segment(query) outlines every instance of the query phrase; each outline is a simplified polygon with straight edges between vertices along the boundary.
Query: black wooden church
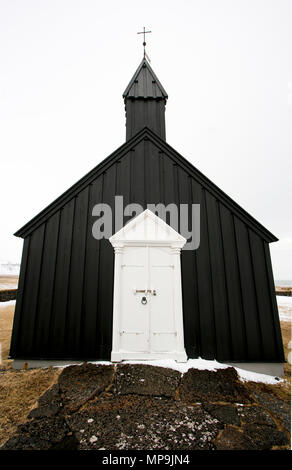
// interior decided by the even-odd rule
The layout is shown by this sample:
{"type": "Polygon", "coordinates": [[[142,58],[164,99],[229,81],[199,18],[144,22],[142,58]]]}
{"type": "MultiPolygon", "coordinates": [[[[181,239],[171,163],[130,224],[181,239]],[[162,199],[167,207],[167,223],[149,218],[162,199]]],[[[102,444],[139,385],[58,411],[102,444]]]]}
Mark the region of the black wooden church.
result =
{"type": "Polygon", "coordinates": [[[284,357],[269,249],[269,242],[278,241],[276,237],[245,211],[166,142],[165,125],[165,108],[168,96],[146,59],[144,57],[123,95],[126,113],[126,142],[18,231],[15,235],[24,239],[23,251],[10,354],[11,358],[24,359],[109,360],[112,346],[113,286],[114,274],[114,251],[108,239],[95,240],[92,235],[92,209],[95,204],[103,202],[113,206],[115,195],[123,195],[124,204],[138,203],[146,209],[148,203],[201,204],[199,249],[182,251],[181,256],[184,337],[186,354],[191,358],[199,357],[230,362],[284,362],[284,357]]]}

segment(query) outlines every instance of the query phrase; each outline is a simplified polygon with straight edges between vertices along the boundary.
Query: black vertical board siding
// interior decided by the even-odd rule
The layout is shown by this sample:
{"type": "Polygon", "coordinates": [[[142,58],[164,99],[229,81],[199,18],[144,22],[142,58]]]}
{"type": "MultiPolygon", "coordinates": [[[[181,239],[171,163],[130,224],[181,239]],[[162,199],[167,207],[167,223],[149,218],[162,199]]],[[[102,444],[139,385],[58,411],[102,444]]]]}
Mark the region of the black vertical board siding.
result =
{"type": "Polygon", "coordinates": [[[133,108],[135,108],[135,119],[131,122],[133,122],[133,127],[134,133],[138,132],[141,129],[142,125],[146,125],[147,119],[147,109],[145,105],[144,104],[144,100],[138,100],[136,105],[136,103],[133,104],[133,108]]]}
{"type": "Polygon", "coordinates": [[[29,247],[30,241],[30,237],[26,237],[24,240],[24,244],[22,254],[21,265],[18,285],[17,294],[13,324],[10,351],[10,356],[13,357],[18,354],[19,338],[19,334],[20,330],[23,306],[23,301],[25,289],[26,281],[26,275],[28,260],[29,247]]]}
{"type": "Polygon", "coordinates": [[[100,244],[99,276],[98,283],[98,308],[96,338],[96,349],[99,359],[108,360],[110,359],[110,354],[112,342],[112,334],[111,327],[112,323],[113,291],[113,284],[110,279],[113,279],[114,269],[114,250],[108,239],[101,239],[100,244]]]}
{"type": "Polygon", "coordinates": [[[132,126],[134,115],[133,117],[134,111],[133,107],[132,109],[132,104],[131,100],[127,100],[127,101],[125,104],[125,108],[127,120],[126,133],[126,141],[128,141],[133,135],[133,130],[132,126]]]}
{"type": "Polygon", "coordinates": [[[35,331],[35,324],[37,313],[37,307],[39,291],[39,284],[42,260],[43,245],[44,239],[45,225],[43,224],[32,233],[29,248],[28,263],[25,284],[25,293],[23,301],[21,319],[21,324],[19,334],[19,347],[22,356],[33,357],[38,354],[38,351],[34,351],[33,347],[33,343],[35,331]]]}
{"type": "Polygon", "coordinates": [[[270,360],[276,355],[276,352],[274,336],[274,328],[272,314],[271,298],[267,295],[268,289],[268,284],[263,246],[262,241],[256,234],[249,230],[250,242],[254,272],[256,292],[258,302],[259,320],[261,332],[263,349],[263,359],[270,360]]]}
{"type": "Polygon", "coordinates": [[[157,148],[150,142],[145,141],[145,175],[146,203],[149,204],[158,204],[160,201],[160,177],[159,156],[157,148]]]}
{"type": "Polygon", "coordinates": [[[69,285],[71,254],[73,227],[75,204],[75,199],[73,199],[64,206],[60,212],[59,230],[55,277],[54,291],[51,318],[50,331],[50,357],[71,357],[71,353],[70,349],[66,348],[66,336],[67,332],[66,325],[67,301],[69,285]]]}
{"type": "Polygon", "coordinates": [[[97,218],[92,216],[92,211],[94,206],[101,203],[102,199],[102,178],[98,178],[89,186],[89,197],[88,216],[86,240],[86,251],[84,269],[84,281],[83,290],[82,309],[83,315],[81,325],[81,340],[80,349],[84,357],[91,358],[97,358],[98,354],[96,350],[96,334],[98,310],[98,290],[99,268],[100,244],[100,240],[98,240],[93,237],[92,230],[93,224],[96,219],[97,218]]]}
{"type": "Polygon", "coordinates": [[[258,311],[254,280],[254,276],[250,250],[248,232],[246,227],[238,218],[234,218],[238,255],[241,286],[243,294],[243,305],[246,329],[247,347],[248,360],[255,361],[259,361],[263,358],[262,349],[262,343],[261,334],[258,321],[258,311]]]}
{"type": "Polygon", "coordinates": [[[174,197],[173,189],[174,187],[174,181],[173,164],[171,160],[167,157],[163,155],[163,177],[164,195],[164,199],[166,207],[167,205],[175,202],[174,197]]]}
{"type": "MultiPolygon", "coordinates": [[[[123,214],[121,217],[121,213],[120,208],[116,207],[116,203],[115,206],[115,217],[113,221],[112,232],[114,234],[124,226],[123,214]]],[[[115,196],[121,196],[121,184],[120,173],[121,161],[117,161],[115,165],[115,196]]],[[[124,205],[124,200],[123,203],[124,205]]]]}
{"type": "Polygon", "coordinates": [[[268,287],[268,291],[272,307],[272,312],[273,324],[275,332],[274,337],[276,345],[277,354],[275,357],[276,360],[281,361],[285,360],[284,354],[283,343],[281,333],[281,329],[279,316],[278,307],[276,299],[274,278],[272,268],[270,252],[269,245],[265,242],[263,242],[265,257],[267,273],[268,287]]]}
{"type": "Polygon", "coordinates": [[[50,351],[49,344],[50,323],[53,297],[55,271],[57,251],[59,224],[60,213],[59,211],[49,219],[45,228],[45,234],[43,248],[42,263],[40,277],[38,302],[37,305],[37,313],[35,322],[34,337],[34,350],[42,357],[47,357],[50,351]]]}
{"type": "Polygon", "coordinates": [[[145,125],[149,125],[147,126],[153,129],[151,130],[156,130],[157,133],[158,131],[158,122],[157,124],[156,121],[156,102],[153,100],[149,100],[145,102],[146,106],[145,105],[146,114],[145,125]],[[151,126],[150,122],[154,124],[151,126]],[[156,129],[152,126],[154,125],[156,128],[156,129]],[[156,123],[156,127],[155,124],[155,122],[156,123]]]}
{"type": "Polygon", "coordinates": [[[165,120],[165,114],[164,116],[165,110],[165,102],[162,100],[160,100],[157,104],[156,112],[157,114],[157,121],[159,121],[159,134],[165,141],[166,137],[165,120]]]}
{"type": "MultiPolygon", "coordinates": [[[[133,129],[131,135],[139,131],[146,126],[156,133],[160,137],[165,140],[165,104],[164,100],[138,100],[133,104],[131,104],[131,107],[127,107],[129,111],[127,114],[127,121],[128,119],[128,115],[130,119],[129,124],[131,129],[133,129]],[[135,114],[135,120],[133,120],[133,116],[129,116],[134,112],[135,114]]],[[[128,121],[127,126],[128,128],[128,121]]]]}
{"type": "MultiPolygon", "coordinates": [[[[192,349],[190,357],[194,357],[201,356],[201,341],[200,310],[198,280],[199,275],[198,271],[197,260],[197,254],[200,247],[200,243],[198,248],[192,252],[192,265],[190,268],[193,273],[193,284],[194,300],[192,316],[194,317],[194,326],[195,348],[189,348],[192,349]]],[[[196,184],[193,178],[189,178],[190,194],[190,199],[193,204],[199,204],[200,198],[201,189],[200,185],[196,184]]],[[[186,276],[188,279],[188,270],[183,268],[182,271],[182,281],[184,284],[186,276]]],[[[200,239],[201,237],[201,226],[200,228],[200,239]]],[[[201,221],[201,214],[200,219],[201,221]]]]}
{"type": "Polygon", "coordinates": [[[173,194],[173,203],[175,203],[178,209],[178,217],[177,226],[176,230],[180,233],[180,204],[179,206],[180,200],[180,195],[179,180],[179,176],[178,174],[179,170],[178,165],[174,163],[172,167],[173,171],[173,179],[174,183],[173,194]]]}
{"type": "MultiPolygon", "coordinates": [[[[119,167],[117,178],[118,195],[123,196],[123,209],[130,203],[131,199],[131,163],[132,155],[134,155],[134,151],[130,151],[120,162],[119,167]]],[[[123,216],[124,225],[131,218],[123,216]]]]}
{"type": "Polygon", "coordinates": [[[159,102],[155,100],[154,100],[151,108],[151,112],[149,113],[149,117],[152,122],[153,122],[155,127],[153,127],[154,132],[155,132],[159,135],[161,135],[161,123],[159,107],[159,102]]]}
{"type": "MultiPolygon", "coordinates": [[[[199,203],[201,215],[200,246],[196,251],[181,251],[185,346],[189,357],[241,361],[283,361],[283,348],[268,244],[265,237],[271,236],[251,221],[240,211],[233,210],[219,190],[213,190],[200,174],[193,171],[171,151],[167,150],[148,130],[140,139],[133,138],[133,143],[118,153],[96,173],[92,173],[66,195],[46,215],[34,220],[31,231],[21,232],[26,236],[23,254],[11,349],[11,357],[75,359],[109,359],[112,341],[112,318],[114,267],[114,250],[108,240],[95,240],[92,236],[92,208],[95,203],[104,202],[112,207],[114,216],[114,195],[124,196],[124,205],[137,202],[146,209],[146,204],[199,203]]],[[[136,102],[130,115],[134,118],[132,129],[137,125],[136,113],[144,119],[145,106],[136,102]]],[[[156,101],[154,106],[147,106],[148,119],[157,119],[158,109],[165,104],[156,101]]],[[[125,223],[135,214],[123,218],[125,223]]],[[[156,121],[158,132],[163,130],[156,121]]]]}
{"type": "Polygon", "coordinates": [[[159,151],[158,151],[159,171],[159,190],[160,188],[159,197],[159,202],[164,203],[165,203],[165,186],[164,182],[165,180],[164,161],[165,156],[164,156],[163,152],[159,151]]]}
{"type": "Polygon", "coordinates": [[[221,230],[218,209],[218,204],[215,198],[206,191],[207,220],[208,226],[209,244],[212,278],[213,302],[215,322],[217,353],[217,358],[220,360],[225,360],[228,358],[232,357],[230,334],[229,316],[228,307],[226,296],[226,291],[225,270],[222,249],[222,243],[221,230]]]}
{"type": "MultiPolygon", "coordinates": [[[[195,298],[195,284],[193,258],[193,251],[181,249],[181,271],[186,274],[182,278],[183,315],[184,325],[184,335],[187,355],[193,357],[198,355],[198,349],[196,339],[196,333],[198,326],[196,321],[197,319],[197,312],[195,312],[196,299],[195,298]]],[[[190,177],[183,171],[179,169],[178,174],[179,183],[180,203],[187,204],[192,204],[191,183],[190,177]]],[[[192,222],[189,218],[189,230],[192,222]]],[[[190,216],[191,211],[189,211],[190,216]]]]}
{"type": "Polygon", "coordinates": [[[87,187],[76,197],[75,204],[74,221],[72,246],[70,272],[70,276],[68,296],[67,315],[67,333],[66,337],[67,343],[67,349],[71,351],[74,356],[78,355],[80,348],[80,329],[82,318],[82,305],[83,285],[84,267],[85,253],[86,235],[88,211],[88,202],[89,188],[87,187]]]}
{"type": "MultiPolygon", "coordinates": [[[[207,218],[205,195],[205,190],[193,180],[193,191],[197,196],[197,201],[200,205],[201,211],[201,226],[200,245],[196,253],[198,275],[197,279],[198,283],[199,309],[200,315],[200,345],[201,357],[205,359],[212,359],[217,356],[216,351],[216,342],[215,325],[213,304],[212,285],[211,266],[209,248],[207,218]]],[[[183,271],[183,277],[185,274],[183,271]]]]}
{"type": "Polygon", "coordinates": [[[238,264],[236,243],[234,235],[233,217],[229,210],[220,204],[221,227],[222,231],[223,251],[225,264],[226,282],[228,302],[230,315],[229,316],[231,333],[232,351],[233,351],[232,360],[241,360],[247,355],[244,317],[242,305],[242,296],[240,282],[239,268],[238,264]]]}
{"type": "MultiPolygon", "coordinates": [[[[101,256],[103,248],[104,239],[100,239],[98,243],[99,243],[98,256],[98,273],[96,281],[97,295],[97,309],[95,323],[96,327],[95,334],[95,351],[99,358],[103,356],[102,352],[101,343],[102,339],[101,334],[102,325],[101,304],[102,292],[101,288],[102,284],[102,276],[103,274],[101,270],[101,256]]],[[[102,204],[104,201],[103,199],[104,185],[106,175],[107,174],[103,173],[99,178],[101,181],[100,192],[101,190],[101,198],[102,204]]]]}
{"type": "MultiPolygon", "coordinates": [[[[113,298],[114,276],[114,249],[108,239],[106,240],[105,249],[106,258],[107,262],[105,274],[106,286],[106,294],[105,298],[106,302],[104,303],[103,312],[105,313],[104,320],[103,339],[102,344],[108,359],[110,359],[110,354],[112,346],[112,336],[113,298]]],[[[116,178],[120,177],[117,172],[117,166],[115,165],[107,171],[107,178],[105,182],[103,193],[104,201],[108,203],[112,207],[113,213],[113,221],[115,220],[115,198],[117,183],[116,178]]],[[[112,232],[113,234],[115,231],[114,223],[113,222],[112,232]]]]}
{"type": "MultiPolygon", "coordinates": [[[[102,239],[100,242],[100,257],[99,272],[98,295],[98,311],[97,334],[97,344],[101,360],[102,359],[109,359],[112,342],[112,317],[113,295],[114,263],[114,250],[108,239],[102,239]]],[[[115,167],[111,167],[104,175],[103,192],[103,202],[109,204],[113,209],[116,182],[115,181],[116,174],[115,167]]]]}
{"type": "Polygon", "coordinates": [[[144,140],[136,146],[135,151],[132,156],[131,188],[131,192],[132,202],[137,203],[144,207],[145,201],[145,177],[144,156],[145,158],[144,149],[144,140]]]}

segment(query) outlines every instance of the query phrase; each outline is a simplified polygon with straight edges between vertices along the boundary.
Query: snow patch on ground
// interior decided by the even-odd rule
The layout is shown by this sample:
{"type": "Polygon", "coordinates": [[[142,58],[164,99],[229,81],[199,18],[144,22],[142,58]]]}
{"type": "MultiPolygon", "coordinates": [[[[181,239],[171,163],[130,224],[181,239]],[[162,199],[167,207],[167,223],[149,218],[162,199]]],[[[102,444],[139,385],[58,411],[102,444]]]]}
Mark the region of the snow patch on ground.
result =
{"type": "Polygon", "coordinates": [[[16,302],[15,300],[12,300],[8,301],[0,302],[0,308],[3,307],[11,306],[11,305],[15,306],[15,302],[16,302]]]}
{"type": "Polygon", "coordinates": [[[279,312],[280,321],[288,322],[292,322],[292,297],[284,296],[277,296],[276,295],[279,312]]]}
{"type": "Polygon", "coordinates": [[[282,296],[276,295],[278,306],[287,306],[291,308],[292,310],[292,296],[282,296]]]}
{"type": "Polygon", "coordinates": [[[275,377],[268,375],[245,370],[239,368],[235,368],[239,376],[241,381],[244,382],[248,381],[259,382],[274,385],[272,384],[277,384],[284,381],[284,380],[279,377],[275,377]]]}
{"type": "Polygon", "coordinates": [[[288,323],[292,321],[291,315],[289,312],[286,316],[284,313],[281,313],[280,316],[280,321],[284,322],[288,322],[288,323]]]}
{"type": "Polygon", "coordinates": [[[18,283],[17,285],[17,281],[16,283],[10,283],[12,284],[6,283],[0,283],[0,290],[13,289],[17,289],[18,283]]]}
{"type": "Polygon", "coordinates": [[[187,372],[189,369],[193,368],[201,370],[209,370],[213,371],[219,369],[230,367],[228,365],[220,363],[216,361],[205,360],[200,358],[196,359],[190,359],[184,363],[179,363],[174,360],[170,359],[166,359],[149,361],[123,361],[123,363],[132,364],[142,364],[155,366],[173,369],[178,371],[183,374],[187,372]]]}
{"type": "MultiPolygon", "coordinates": [[[[174,360],[167,359],[163,360],[143,361],[123,361],[122,364],[140,364],[149,365],[173,369],[178,371],[182,374],[186,373],[190,369],[194,368],[195,369],[202,370],[217,371],[215,370],[231,367],[230,365],[225,364],[217,362],[218,361],[205,360],[201,358],[196,359],[190,359],[185,363],[178,363],[174,360]]],[[[259,382],[267,384],[278,384],[284,380],[278,377],[274,377],[269,375],[244,370],[237,367],[234,367],[238,374],[241,381],[248,381],[259,382]]],[[[106,365],[110,365],[113,363],[104,361],[102,362],[97,361],[92,363],[97,365],[102,364],[106,365]]]]}
{"type": "Polygon", "coordinates": [[[9,261],[4,260],[0,260],[0,275],[19,275],[20,268],[20,264],[18,263],[13,263],[9,261]]]}

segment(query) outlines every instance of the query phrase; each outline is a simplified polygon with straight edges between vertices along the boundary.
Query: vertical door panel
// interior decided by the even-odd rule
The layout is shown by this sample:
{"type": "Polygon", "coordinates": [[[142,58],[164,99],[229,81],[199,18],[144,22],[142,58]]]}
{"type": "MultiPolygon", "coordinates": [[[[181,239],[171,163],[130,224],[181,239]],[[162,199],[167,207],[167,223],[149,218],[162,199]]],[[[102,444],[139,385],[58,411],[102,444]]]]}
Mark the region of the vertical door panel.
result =
{"type": "Polygon", "coordinates": [[[140,302],[145,293],[134,293],[135,289],[140,290],[147,289],[147,268],[146,247],[132,247],[125,249],[122,268],[121,303],[122,301],[120,330],[121,340],[121,349],[129,351],[147,352],[149,348],[148,335],[148,318],[149,304],[144,305],[140,302]]]}
{"type": "Polygon", "coordinates": [[[150,288],[156,290],[156,295],[150,295],[150,337],[151,351],[158,352],[174,351],[176,348],[176,327],[174,319],[174,287],[173,283],[174,273],[174,266],[172,263],[172,256],[169,248],[165,247],[149,247],[149,254],[150,288]]]}

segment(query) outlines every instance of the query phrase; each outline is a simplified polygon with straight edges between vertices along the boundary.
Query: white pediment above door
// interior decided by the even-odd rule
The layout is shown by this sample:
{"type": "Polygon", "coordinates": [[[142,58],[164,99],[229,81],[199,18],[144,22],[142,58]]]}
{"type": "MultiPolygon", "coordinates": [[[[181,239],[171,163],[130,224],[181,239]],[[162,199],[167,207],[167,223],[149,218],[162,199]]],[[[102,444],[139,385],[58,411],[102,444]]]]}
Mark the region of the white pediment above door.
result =
{"type": "Polygon", "coordinates": [[[147,209],[146,210],[131,220],[120,230],[113,235],[109,240],[114,247],[132,244],[166,245],[179,248],[182,248],[186,242],[186,239],[182,236],[159,217],[155,215],[151,210],[147,209]]]}

